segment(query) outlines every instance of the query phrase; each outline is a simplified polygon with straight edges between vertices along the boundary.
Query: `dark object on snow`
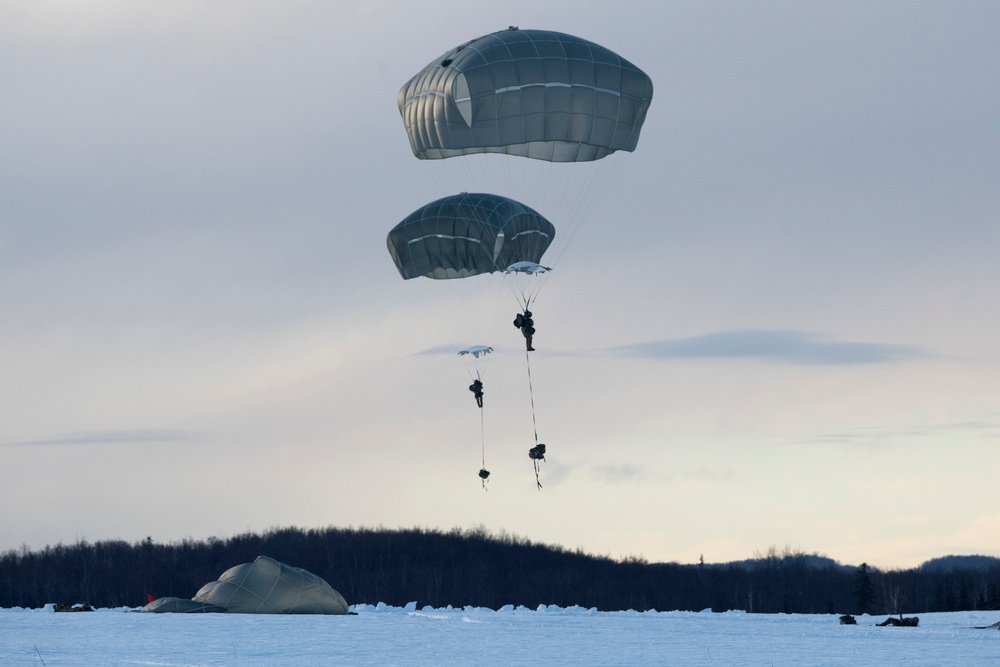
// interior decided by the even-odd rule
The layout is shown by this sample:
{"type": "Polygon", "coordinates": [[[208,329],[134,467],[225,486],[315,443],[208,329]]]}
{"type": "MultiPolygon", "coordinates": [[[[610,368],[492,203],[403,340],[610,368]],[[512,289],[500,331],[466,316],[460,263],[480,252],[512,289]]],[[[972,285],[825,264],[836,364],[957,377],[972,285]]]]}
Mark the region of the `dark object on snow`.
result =
{"type": "Polygon", "coordinates": [[[88,603],[80,603],[73,605],[58,604],[54,604],[53,611],[56,612],[90,612],[94,611],[93,607],[88,603]]]}
{"type": "Polygon", "coordinates": [[[881,623],[877,624],[878,627],[892,626],[895,627],[918,627],[919,617],[902,617],[898,618],[890,617],[881,623]]]}
{"type": "Polygon", "coordinates": [[[1000,621],[997,621],[999,622],[986,626],[973,626],[975,630],[976,629],[995,629],[1000,630],[1000,621]]]}
{"type": "Polygon", "coordinates": [[[856,625],[857,623],[856,619],[851,615],[844,615],[839,617],[840,625],[856,625]]]}

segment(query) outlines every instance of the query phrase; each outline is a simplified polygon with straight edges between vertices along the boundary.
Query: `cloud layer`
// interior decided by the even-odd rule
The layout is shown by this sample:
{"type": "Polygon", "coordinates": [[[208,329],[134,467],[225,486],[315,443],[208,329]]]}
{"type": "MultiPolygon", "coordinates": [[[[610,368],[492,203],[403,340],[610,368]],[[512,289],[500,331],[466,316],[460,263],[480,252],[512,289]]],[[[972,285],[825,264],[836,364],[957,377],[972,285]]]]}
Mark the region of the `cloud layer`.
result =
{"type": "Polygon", "coordinates": [[[849,365],[893,362],[923,356],[919,350],[908,346],[865,342],[835,341],[822,334],[787,330],[735,330],[707,334],[691,337],[659,340],[617,347],[611,351],[617,354],[653,359],[689,359],[708,358],[749,359],[767,362],[818,365],[849,365]]]}
{"type": "Polygon", "coordinates": [[[201,437],[197,434],[192,432],[171,430],[113,430],[60,434],[29,440],[25,440],[0,443],[0,446],[43,446],[47,445],[70,446],[122,444],[184,442],[196,441],[201,437]]]}

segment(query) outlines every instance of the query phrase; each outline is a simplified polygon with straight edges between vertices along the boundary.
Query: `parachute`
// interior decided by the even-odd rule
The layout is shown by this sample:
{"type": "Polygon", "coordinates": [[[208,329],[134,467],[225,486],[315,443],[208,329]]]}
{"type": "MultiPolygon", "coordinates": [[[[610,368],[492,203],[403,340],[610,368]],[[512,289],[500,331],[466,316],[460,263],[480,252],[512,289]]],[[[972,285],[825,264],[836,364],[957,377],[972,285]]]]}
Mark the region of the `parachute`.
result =
{"type": "Polygon", "coordinates": [[[340,615],[349,613],[346,600],[322,578],[306,570],[290,566],[265,556],[259,556],[251,563],[244,563],[228,569],[216,580],[205,585],[190,599],[167,597],[151,600],[142,611],[161,613],[226,613],[271,614],[329,614],[340,615]]]}
{"type": "Polygon", "coordinates": [[[482,380],[488,361],[488,355],[493,352],[493,348],[488,346],[480,345],[476,345],[458,352],[459,356],[465,357],[470,366],[469,375],[473,380],[473,384],[468,388],[474,395],[479,408],[483,408],[483,399],[484,393],[482,380]]]}
{"type": "Polygon", "coordinates": [[[535,262],[521,261],[513,264],[507,267],[505,274],[516,273],[537,274],[544,273],[552,269],[549,267],[545,267],[535,262]]]}
{"type": "Polygon", "coordinates": [[[459,356],[470,355],[477,359],[493,352],[493,348],[488,346],[476,345],[460,351],[458,353],[459,356]]]}
{"type": "Polygon", "coordinates": [[[640,69],[608,49],[587,40],[557,32],[511,28],[474,39],[448,51],[412,77],[399,91],[397,102],[414,155],[421,159],[440,159],[476,153],[501,153],[555,162],[595,161],[619,150],[634,151],[653,93],[651,79],[640,69]]]}
{"type": "Polygon", "coordinates": [[[421,276],[441,280],[465,278],[482,274],[506,271],[510,266],[524,262],[537,263],[555,236],[555,227],[536,211],[512,199],[497,195],[480,193],[462,193],[434,201],[413,212],[389,232],[387,244],[395,265],[405,280],[421,276]]]}
{"type": "Polygon", "coordinates": [[[438,280],[462,279],[482,274],[500,272],[509,277],[505,281],[525,308],[543,283],[535,277],[550,270],[538,263],[555,237],[555,227],[535,210],[513,199],[492,194],[464,192],[434,201],[413,212],[389,232],[387,244],[395,264],[404,280],[422,276],[438,280]]]}
{"type": "Polygon", "coordinates": [[[519,261],[507,267],[504,273],[505,281],[515,294],[526,313],[531,303],[544,283],[542,276],[553,270],[535,262],[525,261],[519,261]]]}
{"type": "MultiPolygon", "coordinates": [[[[480,235],[481,219],[472,228],[454,224],[452,211],[438,200],[403,222],[414,227],[389,238],[389,247],[402,276],[407,279],[420,275],[442,280],[500,271],[525,312],[517,317],[530,322],[526,328],[516,323],[526,338],[526,352],[532,352],[533,325],[529,308],[552,268],[540,264],[542,253],[548,250],[548,263],[556,265],[621,162],[609,156],[634,151],[654,93],[651,80],[641,69],[607,48],[584,39],[555,31],[521,29],[513,27],[476,38],[449,50],[417,72],[399,89],[397,104],[413,155],[431,165],[422,170],[450,188],[507,193],[528,211],[559,212],[560,246],[551,245],[554,237],[538,229],[523,238],[546,243],[537,253],[528,253],[526,247],[509,252],[508,243],[520,234],[491,228],[480,235]]],[[[536,447],[531,451],[538,483],[538,460],[544,461],[544,445],[538,442],[530,364],[526,358],[536,447]]],[[[488,211],[489,202],[479,206],[488,211]]]]}
{"type": "Polygon", "coordinates": [[[549,260],[557,264],[623,163],[611,156],[635,151],[654,94],[651,78],[639,68],[607,47],[566,33],[513,27],[472,39],[445,52],[413,75],[398,91],[397,104],[413,155],[429,164],[424,170],[441,188],[498,192],[554,217],[561,230],[561,240],[549,250],[549,260]]]}
{"type": "MultiPolygon", "coordinates": [[[[508,272],[530,279],[546,270],[538,263],[555,236],[555,227],[536,211],[512,199],[493,194],[465,192],[436,200],[414,211],[388,232],[387,249],[403,279],[430,278],[438,297],[451,296],[446,301],[454,311],[448,319],[457,330],[477,318],[479,294],[470,290],[490,283],[499,288],[508,272]],[[444,289],[452,286],[460,288],[456,290],[444,289]],[[489,274],[500,274],[491,280],[489,274]]],[[[477,344],[457,352],[466,362],[472,384],[469,388],[474,394],[480,411],[481,431],[485,435],[482,379],[493,348],[487,345],[477,344]]],[[[485,466],[485,438],[483,434],[483,465],[480,476],[484,489],[489,476],[485,466]]],[[[522,299],[530,298],[522,287],[522,299]]]]}

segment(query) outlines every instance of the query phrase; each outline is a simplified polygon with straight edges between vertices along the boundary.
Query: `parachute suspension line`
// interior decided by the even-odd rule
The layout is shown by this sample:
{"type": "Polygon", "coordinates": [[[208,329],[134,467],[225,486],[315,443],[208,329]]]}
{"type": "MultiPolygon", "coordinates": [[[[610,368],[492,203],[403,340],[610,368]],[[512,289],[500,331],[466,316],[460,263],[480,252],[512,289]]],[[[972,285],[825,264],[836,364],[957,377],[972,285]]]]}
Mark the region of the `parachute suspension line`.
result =
{"type": "Polygon", "coordinates": [[[518,304],[523,310],[527,311],[530,307],[530,303],[535,300],[538,294],[548,278],[550,272],[546,271],[545,273],[529,276],[524,276],[504,275],[504,280],[510,289],[518,304]]]}
{"type": "Polygon", "coordinates": [[[530,356],[526,350],[526,357],[527,373],[529,388],[529,394],[532,416],[534,436],[534,442],[538,445],[538,437],[537,426],[533,396],[533,391],[530,367],[530,356]]]}
{"type": "Polygon", "coordinates": [[[583,162],[553,163],[544,160],[492,153],[476,153],[454,159],[428,160],[426,173],[437,189],[455,193],[460,191],[497,193],[510,197],[535,209],[543,215],[557,215],[558,236],[548,251],[548,263],[556,265],[580,230],[593,215],[592,210],[625,162],[616,153],[599,160],[583,162]]]}
{"type": "Polygon", "coordinates": [[[504,280],[510,289],[515,298],[520,308],[522,305],[524,309],[527,309],[527,305],[528,301],[525,294],[525,290],[519,287],[516,280],[505,275],[504,280]]]}
{"type": "Polygon", "coordinates": [[[533,458],[533,462],[536,479],[536,486],[537,490],[541,490],[543,487],[540,482],[539,477],[539,464],[537,458],[533,458]]]}
{"type": "Polygon", "coordinates": [[[530,304],[532,300],[532,296],[525,296],[525,293],[522,289],[521,296],[519,302],[523,307],[523,311],[526,312],[530,309],[530,304]]]}
{"type": "Polygon", "coordinates": [[[529,388],[529,395],[532,415],[532,419],[535,445],[530,449],[529,456],[532,460],[536,478],[536,485],[538,490],[542,489],[539,478],[539,460],[544,460],[545,445],[538,443],[538,437],[536,416],[533,395],[533,389],[530,366],[530,353],[526,350],[526,363],[529,388]]]}
{"type": "Polygon", "coordinates": [[[547,259],[551,266],[557,266],[565,252],[569,249],[593,215],[592,211],[597,204],[605,199],[605,195],[617,178],[626,161],[617,153],[596,161],[587,163],[578,163],[572,167],[576,169],[577,189],[572,192],[569,186],[564,188],[565,194],[553,211],[567,211],[560,219],[552,219],[556,224],[565,223],[559,225],[560,238],[549,249],[547,259]]]}
{"type": "MultiPolygon", "coordinates": [[[[485,426],[484,409],[483,405],[479,405],[480,421],[481,456],[482,466],[478,474],[481,480],[483,489],[488,491],[487,484],[490,474],[485,465],[485,426]]],[[[481,381],[481,373],[477,369],[474,379],[481,381]]],[[[470,377],[473,377],[472,372],[469,372],[470,377]]]]}
{"type": "Polygon", "coordinates": [[[488,491],[487,484],[489,473],[486,469],[485,462],[485,433],[483,408],[480,408],[481,426],[481,440],[482,466],[479,475],[481,479],[483,489],[488,491]]]}

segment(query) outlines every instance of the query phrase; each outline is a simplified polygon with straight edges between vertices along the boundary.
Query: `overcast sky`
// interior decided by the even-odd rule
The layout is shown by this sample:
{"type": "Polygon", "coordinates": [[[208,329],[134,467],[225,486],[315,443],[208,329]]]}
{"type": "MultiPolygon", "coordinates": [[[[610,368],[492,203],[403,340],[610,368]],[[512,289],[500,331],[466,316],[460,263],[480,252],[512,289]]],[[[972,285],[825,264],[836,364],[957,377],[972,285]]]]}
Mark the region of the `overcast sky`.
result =
{"type": "Polygon", "coordinates": [[[905,568],[944,554],[1000,554],[1000,306],[1000,82],[1000,4],[992,2],[424,2],[0,1],[0,549],[108,539],[200,539],[280,526],[484,527],[591,553],[683,562],[740,560],[775,545],[823,553],[843,562],[905,568]],[[402,281],[385,247],[386,232],[420,205],[474,186],[412,155],[395,102],[399,87],[431,60],[464,41],[512,25],[561,31],[603,44],[648,72],[656,91],[636,151],[602,160],[608,182],[576,212],[571,201],[543,199],[558,186],[546,182],[521,195],[568,237],[538,298],[530,396],[522,338],[510,324],[517,306],[505,287],[489,340],[466,340],[461,330],[480,310],[441,309],[434,280],[402,281]],[[463,361],[451,351],[459,344],[491,344],[482,427],[463,361]],[[549,449],[538,491],[528,454],[536,430],[549,449]],[[478,478],[483,445],[492,477],[485,492],[478,478]]]}

